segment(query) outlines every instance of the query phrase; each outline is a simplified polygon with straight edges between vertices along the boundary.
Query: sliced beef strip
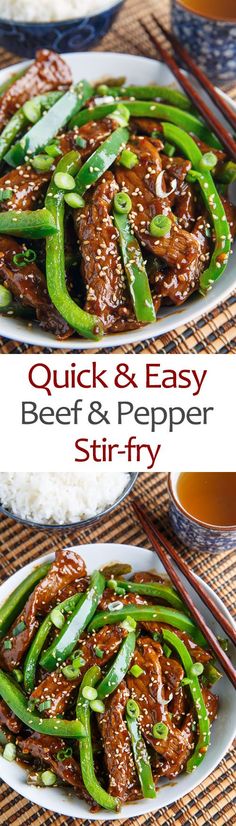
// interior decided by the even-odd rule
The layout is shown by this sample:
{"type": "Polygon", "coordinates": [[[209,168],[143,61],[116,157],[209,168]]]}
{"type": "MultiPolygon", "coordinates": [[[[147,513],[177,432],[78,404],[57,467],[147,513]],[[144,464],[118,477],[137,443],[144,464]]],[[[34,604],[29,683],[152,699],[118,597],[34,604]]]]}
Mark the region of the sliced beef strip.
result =
{"type": "Polygon", "coordinates": [[[4,700],[0,699],[0,723],[7,727],[10,732],[18,734],[21,731],[22,725],[20,721],[7,705],[4,700]]]}
{"type": "Polygon", "coordinates": [[[130,673],[127,676],[127,684],[132,697],[138,704],[140,709],[139,722],[144,737],[156,752],[163,757],[168,765],[168,769],[174,774],[179,774],[182,770],[189,755],[189,749],[187,741],[184,735],[174,724],[165,705],[165,697],[160,660],[157,651],[155,651],[152,645],[146,645],[143,655],[140,650],[136,650],[134,657],[134,662],[140,666],[143,672],[138,678],[134,678],[130,673]],[[153,737],[153,726],[159,722],[164,722],[168,727],[168,735],[166,740],[159,740],[153,737]]]}
{"type": "MultiPolygon", "coordinates": [[[[186,632],[175,628],[175,634],[181,639],[182,639],[190,653],[194,661],[203,662],[201,663],[209,662],[212,658],[210,652],[203,649],[198,645],[188,636],[186,632]]],[[[142,627],[149,633],[157,633],[161,635],[162,627],[173,631],[173,628],[169,625],[165,623],[149,622],[143,622],[142,627]]]]}
{"type": "Polygon", "coordinates": [[[67,748],[66,741],[60,738],[44,735],[36,732],[24,740],[20,740],[20,744],[22,755],[27,757],[29,755],[41,763],[49,765],[56,775],[67,784],[72,786],[76,791],[79,797],[91,803],[92,801],[85,788],[83,783],[80,766],[73,756],[60,760],[57,759],[57,753],[67,748]]]}
{"type": "Polygon", "coordinates": [[[184,671],[182,665],[178,661],[171,657],[171,659],[164,656],[160,644],[152,639],[147,637],[142,637],[137,640],[137,645],[143,655],[145,656],[145,649],[152,647],[159,657],[162,675],[163,686],[168,690],[169,695],[175,693],[179,688],[181,681],[184,676],[184,671]]]}
{"type": "Polygon", "coordinates": [[[52,717],[63,714],[71,696],[74,690],[80,683],[84,674],[88,668],[95,664],[102,666],[106,664],[117,651],[126,633],[120,626],[106,626],[99,631],[84,639],[80,639],[79,648],[85,661],[85,665],[81,667],[81,671],[79,676],[76,680],[68,681],[59,670],[47,675],[35,689],[32,694],[32,698],[38,703],[50,698],[51,702],[50,710],[46,711],[46,715],[52,717]],[[97,657],[95,650],[97,645],[103,652],[103,657],[97,657]]]}
{"type": "Polygon", "coordinates": [[[163,143],[161,139],[162,133],[163,132],[161,124],[155,119],[147,118],[138,118],[132,117],[130,120],[130,124],[134,131],[139,133],[147,135],[151,137],[154,131],[160,133],[159,148],[163,150],[163,143]]]}
{"type": "Polygon", "coordinates": [[[137,583],[155,582],[163,584],[170,584],[170,581],[166,574],[162,574],[153,570],[137,572],[132,575],[132,580],[137,583]]]}
{"type": "Polygon", "coordinates": [[[43,274],[35,262],[27,264],[23,267],[19,267],[13,260],[15,255],[21,253],[24,248],[22,244],[20,245],[17,240],[12,237],[0,235],[0,280],[10,291],[16,300],[20,302],[22,305],[32,307],[36,314],[36,317],[41,327],[51,332],[57,337],[61,339],[65,339],[72,335],[72,330],[53,305],[48,294],[45,279],[43,274]]]}
{"type": "Polygon", "coordinates": [[[115,228],[110,214],[113,198],[118,188],[114,177],[111,172],[107,172],[89,197],[81,215],[81,210],[75,210],[75,227],[82,259],[82,273],[87,289],[87,295],[85,308],[88,312],[96,315],[101,319],[105,329],[115,331],[139,326],[135,319],[131,306],[127,288],[118,245],[118,234],[115,228]]]}
{"type": "Polygon", "coordinates": [[[99,606],[99,610],[106,611],[108,608],[110,603],[118,601],[124,604],[124,606],[129,604],[138,605],[148,605],[148,597],[147,600],[144,596],[132,593],[128,593],[123,595],[116,596],[118,595],[113,591],[109,589],[105,589],[102,596],[99,606]]]}
{"type": "Polygon", "coordinates": [[[11,116],[30,98],[51,91],[68,88],[72,81],[71,70],[60,55],[46,49],[36,52],[36,57],[35,62],[31,63],[26,73],[20,78],[2,95],[0,103],[0,128],[2,128],[11,116]]]}
{"type": "Polygon", "coordinates": [[[5,649],[3,642],[0,647],[0,657],[3,667],[10,671],[19,665],[29,646],[31,640],[36,632],[39,625],[39,616],[45,615],[48,610],[48,606],[57,596],[69,582],[73,582],[76,577],[86,575],[86,570],[84,562],[81,557],[72,550],[68,549],[67,550],[57,551],[55,560],[52,563],[48,574],[40,581],[27,601],[21,613],[17,618],[11,627],[7,635],[11,640],[11,649],[5,649]],[[14,631],[19,622],[24,622],[26,627],[14,637],[14,631]]]}
{"type": "Polygon", "coordinates": [[[178,220],[178,224],[185,230],[189,231],[193,231],[193,227],[196,220],[196,203],[194,190],[193,186],[185,182],[182,186],[174,205],[174,211],[176,216],[178,220]]]}
{"type": "Polygon", "coordinates": [[[125,710],[126,704],[129,698],[129,693],[125,681],[122,681],[117,689],[105,702],[105,711],[98,716],[100,733],[102,737],[105,761],[109,777],[109,792],[113,795],[118,797],[122,802],[133,799],[138,796],[138,783],[133,758],[130,740],[125,720],[125,710]]]}
{"type": "Polygon", "coordinates": [[[200,257],[200,248],[197,238],[192,234],[178,227],[169,205],[168,197],[158,198],[155,194],[155,183],[157,174],[160,170],[160,156],[151,142],[144,138],[136,138],[130,145],[130,149],[138,155],[139,162],[133,169],[129,170],[116,163],[116,178],[121,189],[127,191],[132,200],[133,207],[130,217],[134,231],[143,246],[159,258],[163,258],[171,269],[169,273],[157,279],[157,290],[159,297],[168,297],[174,304],[179,304],[186,300],[191,292],[197,288],[202,264],[200,257]],[[156,238],[149,233],[150,220],[157,214],[163,214],[168,216],[172,222],[170,230],[164,238],[156,238]]]}
{"type": "Polygon", "coordinates": [[[9,170],[4,176],[0,178],[0,188],[4,190],[8,189],[12,189],[12,196],[6,200],[2,200],[0,206],[1,211],[18,210],[34,210],[40,203],[46,191],[51,176],[51,172],[47,173],[39,173],[34,170],[30,164],[25,164],[13,169],[9,170]]]}

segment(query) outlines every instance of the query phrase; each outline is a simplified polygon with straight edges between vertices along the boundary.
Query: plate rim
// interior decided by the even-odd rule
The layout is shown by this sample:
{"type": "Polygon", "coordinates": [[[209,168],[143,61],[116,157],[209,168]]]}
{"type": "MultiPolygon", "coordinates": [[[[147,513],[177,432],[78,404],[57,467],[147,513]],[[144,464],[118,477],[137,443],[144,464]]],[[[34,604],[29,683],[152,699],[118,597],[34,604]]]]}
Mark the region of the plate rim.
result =
{"type": "MultiPolygon", "coordinates": [[[[18,320],[13,319],[16,326],[15,333],[4,329],[4,322],[11,324],[11,320],[0,314],[0,336],[10,341],[15,341],[21,344],[38,346],[42,349],[47,348],[54,350],[76,350],[87,351],[95,349],[101,351],[127,345],[135,346],[151,339],[157,339],[171,332],[175,333],[182,325],[186,326],[209,314],[212,310],[228,298],[235,289],[236,283],[236,266],[234,282],[221,289],[220,295],[214,296],[214,289],[208,294],[206,311],[197,304],[203,299],[196,294],[190,302],[182,307],[173,307],[172,311],[163,316],[159,316],[153,324],[131,331],[109,334],[97,342],[74,337],[61,341],[56,339],[48,333],[33,325],[29,328],[26,323],[17,327],[18,320]],[[159,332],[158,326],[164,327],[159,332]],[[182,312],[185,317],[181,318],[182,312]]],[[[118,57],[132,63],[136,61],[155,64],[159,67],[167,69],[164,62],[140,55],[130,55],[126,53],[105,51],[97,52],[83,51],[85,52],[62,53],[62,57],[69,61],[74,58],[94,57],[96,62],[108,57],[114,60],[118,57]]],[[[33,60],[26,60],[0,69],[0,80],[7,77],[9,73],[30,64],[33,60]]],[[[236,110],[236,102],[221,90],[217,89],[234,110],[236,110]]],[[[178,85],[173,75],[173,82],[178,85]]]]}
{"type": "MultiPolygon", "coordinates": [[[[211,767],[210,771],[206,770],[196,784],[193,780],[193,785],[183,795],[181,791],[176,796],[174,801],[163,803],[158,807],[158,794],[155,801],[150,801],[150,807],[143,811],[130,814],[129,809],[129,805],[124,806],[123,813],[111,813],[104,810],[95,814],[88,812],[88,821],[102,821],[106,820],[113,821],[138,817],[143,815],[157,812],[161,809],[171,805],[193,792],[194,789],[201,785],[208,776],[210,776],[220,763],[229,749],[236,733],[236,720],[235,722],[235,733],[233,728],[229,739],[220,753],[216,757],[211,767]]],[[[153,551],[141,545],[136,545],[118,542],[89,542],[81,544],[67,546],[83,555],[83,552],[88,553],[89,549],[96,550],[96,555],[104,549],[114,550],[114,560],[121,551],[128,551],[137,552],[137,549],[146,553],[153,562],[158,564],[158,568],[163,569],[162,564],[153,551]]],[[[52,811],[59,815],[68,817],[81,818],[82,814],[74,815],[66,809],[66,803],[60,806],[60,812],[57,806],[54,807],[50,798],[50,805],[46,806],[38,801],[38,796],[34,794],[34,788],[24,784],[24,790],[19,788],[20,784],[19,781],[10,786],[6,775],[9,774],[9,768],[6,764],[6,772],[2,772],[2,767],[5,759],[0,756],[0,776],[5,783],[12,789],[22,796],[28,801],[40,806],[47,811],[52,811]],[[30,797],[26,796],[26,789],[32,790],[30,797]]],[[[0,606],[2,603],[2,592],[7,591],[3,598],[4,600],[19,582],[36,566],[52,560],[55,556],[55,552],[51,551],[35,559],[28,563],[17,571],[10,577],[6,578],[0,586],[0,606]],[[13,587],[9,589],[11,582],[13,587]]],[[[214,590],[196,574],[194,574],[214,600],[221,608],[226,616],[230,621],[234,628],[236,624],[225,604],[214,590]]],[[[192,773],[192,777],[197,776],[192,773]]]]}

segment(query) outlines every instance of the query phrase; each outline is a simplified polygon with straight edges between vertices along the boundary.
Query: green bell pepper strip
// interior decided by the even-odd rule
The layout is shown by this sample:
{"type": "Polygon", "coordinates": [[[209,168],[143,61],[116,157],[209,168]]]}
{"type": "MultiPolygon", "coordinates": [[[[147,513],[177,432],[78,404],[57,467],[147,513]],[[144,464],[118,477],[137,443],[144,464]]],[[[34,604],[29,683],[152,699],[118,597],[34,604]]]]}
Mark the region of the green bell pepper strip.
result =
{"type": "Polygon", "coordinates": [[[66,621],[60,632],[50,646],[43,654],[39,662],[46,670],[51,671],[58,665],[71,655],[76,645],[77,641],[88,624],[91,620],[95,612],[102,595],[105,585],[105,579],[99,571],[95,571],[91,577],[90,584],[87,590],[82,597],[79,603],[75,608],[71,615],[66,621]]]}
{"type": "Polygon", "coordinates": [[[113,213],[115,225],[118,231],[122,257],[132,302],[136,319],[142,323],[153,323],[156,319],[156,314],[153,302],[147,274],[143,257],[139,244],[133,233],[131,233],[129,220],[127,214],[118,214],[114,208],[113,213]]]}
{"type": "MultiPolygon", "coordinates": [[[[129,580],[118,579],[120,580],[114,580],[117,586],[123,588],[128,593],[134,593],[146,596],[151,596],[158,599],[161,598],[167,602],[175,608],[187,613],[186,607],[176,592],[173,588],[161,583],[147,582],[143,583],[133,582],[129,580]]],[[[109,579],[106,583],[106,587],[109,587],[109,579]]]]}
{"type": "Polygon", "coordinates": [[[208,268],[201,273],[199,286],[200,292],[204,295],[207,290],[211,288],[213,283],[220,278],[226,267],[231,247],[231,235],[223,204],[221,200],[215,185],[210,171],[200,169],[202,153],[192,138],[181,129],[168,123],[162,124],[165,137],[175,143],[187,157],[191,162],[193,168],[188,174],[188,179],[195,182],[197,180],[200,186],[203,199],[209,213],[215,236],[215,246],[208,268]]]}
{"type": "MultiPolygon", "coordinates": [[[[24,152],[21,146],[20,142],[10,150],[9,148],[19,133],[25,129],[29,122],[22,106],[11,118],[3,130],[0,137],[0,160],[4,159],[8,164],[15,167],[24,162],[24,152]]],[[[52,92],[47,94],[42,95],[32,98],[32,103],[39,103],[42,110],[47,110],[54,105],[57,100],[61,98],[63,92],[52,92]]]]}
{"type": "Polygon", "coordinates": [[[126,712],[126,723],[130,735],[134,759],[139,780],[143,795],[144,798],[156,798],[156,792],[149,757],[145,743],[141,735],[137,719],[132,719],[126,712]]]}
{"type": "Polygon", "coordinates": [[[179,629],[187,632],[196,641],[201,645],[205,645],[205,640],[200,631],[190,618],[175,609],[163,606],[151,605],[146,606],[130,605],[126,605],[124,608],[114,611],[101,611],[94,616],[88,627],[88,631],[94,631],[108,624],[119,624],[128,617],[132,617],[135,621],[154,622],[169,624],[179,629]]]}
{"type": "Polygon", "coordinates": [[[42,578],[46,576],[50,568],[50,564],[46,564],[46,563],[34,569],[14,590],[0,608],[0,637],[4,636],[16,618],[21,612],[29,595],[30,595],[34,588],[42,578]]]}
{"type": "MultiPolygon", "coordinates": [[[[64,242],[64,212],[65,208],[64,199],[65,192],[57,188],[53,175],[47,194],[45,202],[47,210],[50,211],[51,219],[55,224],[57,231],[57,235],[48,239],[46,245],[46,270],[47,288],[52,302],[67,323],[84,337],[96,340],[102,336],[102,326],[100,321],[97,317],[86,312],[72,299],[68,292],[66,282],[64,242]]],[[[66,173],[74,176],[79,167],[80,157],[77,152],[72,151],[63,157],[59,162],[56,169],[56,173],[66,173]]]]}
{"type": "MultiPolygon", "coordinates": [[[[71,116],[81,108],[92,93],[92,87],[86,81],[82,81],[64,94],[60,95],[60,99],[56,101],[46,114],[35,124],[31,128],[19,143],[24,158],[29,156],[34,155],[50,142],[57,135],[58,131],[66,125],[71,116]]],[[[18,143],[13,148],[12,158],[14,161],[14,151],[17,151],[18,143]]],[[[9,153],[6,161],[9,163],[9,153]]]]}
{"type": "Polygon", "coordinates": [[[76,126],[80,127],[86,124],[91,121],[97,121],[102,119],[113,113],[117,108],[117,102],[107,104],[102,104],[91,108],[87,108],[74,115],[71,120],[69,124],[69,128],[73,128],[76,126]]]}
{"type": "Polygon", "coordinates": [[[31,211],[24,211],[8,210],[10,211],[0,213],[0,234],[11,235],[17,237],[23,237],[29,239],[33,239],[44,238],[57,232],[53,217],[48,209],[42,207],[42,209],[31,211]]]}
{"type": "Polygon", "coordinates": [[[172,105],[184,110],[188,110],[192,109],[192,103],[181,91],[168,87],[155,85],[139,86],[133,86],[131,85],[126,87],[124,86],[120,87],[116,86],[112,87],[109,86],[108,94],[116,98],[126,99],[127,98],[135,98],[135,100],[143,100],[145,101],[150,100],[163,99],[172,105]]]}
{"type": "Polygon", "coordinates": [[[210,726],[209,719],[198,678],[193,674],[191,670],[194,664],[187,648],[182,640],[175,634],[167,629],[163,629],[162,632],[164,640],[174,647],[179,656],[185,671],[186,676],[190,681],[188,686],[192,697],[198,719],[199,735],[197,743],[194,751],[187,763],[186,770],[189,773],[199,766],[203,759],[210,743],[210,726]]]}
{"type": "Polygon", "coordinates": [[[105,791],[98,781],[95,774],[94,767],[92,742],[91,735],[90,712],[90,707],[89,700],[83,697],[83,689],[88,686],[91,687],[95,686],[102,672],[98,666],[92,666],[86,673],[81,684],[78,696],[76,711],[76,716],[81,725],[84,729],[86,734],[85,738],[79,742],[80,762],[82,777],[84,785],[92,799],[102,808],[114,811],[120,810],[120,803],[119,799],[114,797],[105,791]]]}
{"type": "Polygon", "coordinates": [[[136,117],[157,119],[160,121],[168,121],[177,125],[179,125],[188,133],[192,133],[199,137],[203,141],[209,145],[216,148],[222,148],[218,140],[215,136],[205,125],[199,118],[189,112],[180,109],[176,107],[149,101],[126,101],[125,106],[129,111],[131,116],[136,117]]]}
{"type": "MultiPolygon", "coordinates": [[[[34,690],[35,684],[36,671],[38,662],[42,649],[53,624],[51,617],[52,611],[45,618],[39,628],[28,651],[24,664],[24,686],[26,691],[30,693],[34,690]]],[[[57,605],[58,610],[64,612],[73,611],[81,598],[81,593],[73,595],[57,605]]]]}
{"type": "Polygon", "coordinates": [[[214,174],[214,177],[219,181],[223,183],[229,184],[235,181],[236,179],[236,163],[232,161],[227,161],[218,168],[214,174]]]}
{"type": "Polygon", "coordinates": [[[11,75],[9,78],[0,85],[0,96],[1,96],[19,79],[25,74],[28,68],[28,66],[11,75]]]}
{"type": "Polygon", "coordinates": [[[79,720],[68,720],[59,718],[43,718],[34,712],[30,711],[28,707],[28,699],[16,683],[6,674],[0,668],[0,695],[14,714],[26,725],[33,730],[43,734],[65,738],[78,738],[86,736],[84,728],[82,724],[79,720]]]}
{"type": "Polygon", "coordinates": [[[129,130],[125,127],[119,127],[105,140],[83,165],[80,169],[75,179],[76,183],[76,191],[81,195],[83,195],[87,189],[98,181],[99,179],[114,162],[124,146],[126,145],[129,137],[129,130]]]}
{"type": "Polygon", "coordinates": [[[128,670],[135,649],[136,639],[136,635],[134,631],[131,631],[123,641],[116,657],[110,668],[97,688],[98,696],[99,699],[103,699],[111,694],[115,690],[123,679],[128,670]]]}

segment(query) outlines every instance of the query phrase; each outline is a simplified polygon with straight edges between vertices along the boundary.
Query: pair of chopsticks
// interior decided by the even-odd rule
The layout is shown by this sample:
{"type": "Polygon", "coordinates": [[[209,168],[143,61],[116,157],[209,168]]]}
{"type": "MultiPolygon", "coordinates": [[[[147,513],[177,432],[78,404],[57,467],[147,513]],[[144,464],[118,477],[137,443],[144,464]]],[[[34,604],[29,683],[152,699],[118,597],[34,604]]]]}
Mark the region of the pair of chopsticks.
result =
{"type": "Polygon", "coordinates": [[[195,591],[201,598],[223,629],[233,642],[236,643],[236,633],[233,627],[217,606],[191,571],[186,563],[165,536],[158,529],[139,500],[135,499],[132,504],[135,512],[156,553],[166,570],[173,584],[178,591],[217,658],[221,664],[225,672],[232,683],[236,688],[236,671],[232,663],[220,644],[216,636],[207,625],[205,620],[193,601],[182,580],[176,570],[171,560],[175,563],[182,572],[195,591]]]}
{"type": "MultiPolygon", "coordinates": [[[[201,115],[215,133],[231,158],[236,162],[236,142],[226,127],[225,128],[218,118],[201,97],[199,93],[189,79],[179,67],[174,58],[162,44],[154,33],[143,20],[139,20],[140,24],[152,43],[154,44],[162,59],[166,63],[201,115]]],[[[223,115],[232,128],[236,131],[236,114],[229,105],[215,88],[201,69],[197,66],[187,50],[181,45],[176,37],[172,34],[162,25],[154,14],[151,14],[152,23],[154,23],[172,46],[173,50],[198,81],[203,90],[206,91],[217,108],[223,115]]]]}

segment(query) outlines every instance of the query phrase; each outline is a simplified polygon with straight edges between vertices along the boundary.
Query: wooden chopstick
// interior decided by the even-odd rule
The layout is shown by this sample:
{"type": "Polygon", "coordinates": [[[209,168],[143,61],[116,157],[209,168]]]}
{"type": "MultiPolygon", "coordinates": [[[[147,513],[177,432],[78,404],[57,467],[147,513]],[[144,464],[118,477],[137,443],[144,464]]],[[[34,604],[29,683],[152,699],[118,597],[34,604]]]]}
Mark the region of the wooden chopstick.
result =
{"type": "Polygon", "coordinates": [[[213,130],[232,159],[236,162],[236,143],[230,134],[220,122],[213,112],[209,109],[207,105],[202,99],[199,94],[183,71],[178,66],[171,54],[165,49],[157,38],[149,29],[145,22],[139,19],[140,24],[158,51],[162,59],[168,66],[180,84],[205,120],[213,130]]]}
{"type": "Polygon", "coordinates": [[[230,638],[234,645],[236,645],[236,631],[229,621],[224,616],[216,604],[215,604],[202,585],[200,581],[197,580],[194,574],[176,550],[169,541],[155,525],[154,527],[156,535],[173,560],[205,604],[211,612],[226,634],[230,638]]]}
{"type": "Polygon", "coordinates": [[[227,120],[234,130],[236,130],[236,114],[216,89],[203,71],[194,61],[185,47],[178,41],[177,37],[167,30],[163,24],[158,20],[155,14],[152,14],[153,19],[160,30],[171,44],[182,60],[203,88],[227,120]]]}
{"type": "Polygon", "coordinates": [[[236,689],[236,671],[232,663],[220,645],[215,635],[207,625],[200,612],[195,605],[191,597],[179,576],[166,552],[160,543],[156,534],[154,525],[147,514],[142,504],[138,499],[134,499],[132,504],[135,512],[146,533],[152,544],[153,548],[160,559],[168,574],[172,582],[178,591],[186,605],[189,609],[197,624],[222,666],[226,674],[236,689]]]}

